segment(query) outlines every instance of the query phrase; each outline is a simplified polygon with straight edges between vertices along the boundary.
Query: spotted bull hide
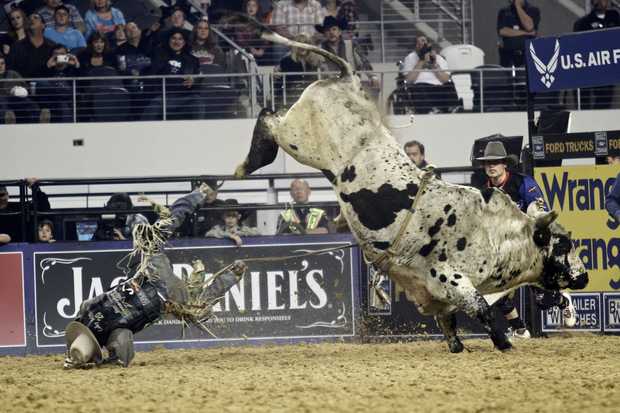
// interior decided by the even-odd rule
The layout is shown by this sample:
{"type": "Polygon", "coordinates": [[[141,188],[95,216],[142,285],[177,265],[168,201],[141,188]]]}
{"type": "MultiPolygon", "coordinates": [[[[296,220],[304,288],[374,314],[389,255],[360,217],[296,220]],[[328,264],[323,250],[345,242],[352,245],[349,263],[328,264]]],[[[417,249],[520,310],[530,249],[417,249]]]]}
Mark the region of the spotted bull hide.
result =
{"type": "Polygon", "coordinates": [[[461,310],[480,321],[498,349],[505,350],[512,346],[503,332],[498,329],[484,295],[508,291],[524,284],[535,284],[547,289],[582,288],[588,283],[585,268],[576,255],[567,233],[553,220],[558,216],[553,212],[540,214],[535,218],[522,213],[506,194],[494,189],[481,191],[448,183],[431,176],[423,187],[423,172],[410,161],[382,120],[374,103],[368,98],[348,64],[339,58],[312,46],[295,43],[262,29],[261,34],[264,39],[309,49],[338,64],[342,72],[339,79],[317,81],[308,87],[289,110],[274,113],[262,111],[256,125],[249,154],[236,171],[237,176],[246,175],[273,161],[279,146],[299,162],[322,171],[333,185],[344,218],[369,259],[376,259],[393,244],[408,214],[413,214],[400,239],[398,248],[384,266],[389,276],[397,282],[413,297],[422,313],[434,315],[447,340],[451,352],[460,352],[464,348],[456,335],[455,311],[461,310]]]}

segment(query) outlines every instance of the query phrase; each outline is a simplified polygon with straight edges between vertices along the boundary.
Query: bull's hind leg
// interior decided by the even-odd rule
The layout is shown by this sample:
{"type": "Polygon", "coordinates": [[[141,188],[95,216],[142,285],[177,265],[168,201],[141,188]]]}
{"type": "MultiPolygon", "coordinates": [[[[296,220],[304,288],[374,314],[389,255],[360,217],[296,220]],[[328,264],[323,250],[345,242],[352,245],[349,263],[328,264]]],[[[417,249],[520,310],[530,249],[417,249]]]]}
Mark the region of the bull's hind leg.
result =
{"type": "Polygon", "coordinates": [[[441,313],[434,317],[438,325],[444,334],[446,338],[450,352],[453,353],[459,353],[463,351],[464,347],[457,335],[456,326],[456,315],[453,313],[441,313]]]}

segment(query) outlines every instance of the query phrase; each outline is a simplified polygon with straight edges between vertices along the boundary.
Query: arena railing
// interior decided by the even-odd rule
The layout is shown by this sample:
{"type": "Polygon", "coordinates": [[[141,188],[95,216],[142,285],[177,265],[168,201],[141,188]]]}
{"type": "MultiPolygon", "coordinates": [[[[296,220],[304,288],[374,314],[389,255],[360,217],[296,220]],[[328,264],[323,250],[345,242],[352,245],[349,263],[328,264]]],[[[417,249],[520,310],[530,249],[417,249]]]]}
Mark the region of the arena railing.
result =
{"type": "MultiPolygon", "coordinates": [[[[39,109],[50,108],[52,123],[74,123],[111,121],[124,122],[139,120],[210,119],[253,118],[265,107],[273,110],[291,105],[301,94],[304,88],[314,80],[335,76],[336,73],[319,71],[294,73],[273,72],[253,75],[236,73],[182,76],[138,76],[19,79],[19,81],[1,79],[0,83],[22,84],[25,88],[26,98],[12,97],[7,101],[9,109],[15,111],[17,123],[36,123],[42,120],[39,109]],[[191,90],[181,85],[187,77],[194,81],[191,90]]],[[[443,112],[492,112],[525,111],[527,95],[524,70],[496,67],[451,71],[451,77],[454,87],[424,89],[405,80],[403,75],[396,70],[379,70],[360,73],[362,80],[381,107],[387,105],[386,112],[392,114],[443,112]],[[453,101],[456,89],[457,102],[453,101]],[[373,75],[377,83],[373,84],[373,75]]],[[[576,110],[605,108],[591,105],[587,91],[579,90],[539,95],[536,101],[537,109],[561,109],[576,110]]],[[[612,88],[607,92],[610,109],[617,107],[612,88]]],[[[600,95],[606,91],[598,91],[596,96],[600,95]]]]}
{"type": "MultiPolygon", "coordinates": [[[[19,203],[19,208],[17,211],[9,212],[0,210],[0,215],[13,217],[20,220],[21,234],[22,239],[26,240],[26,222],[29,211],[27,201],[27,184],[25,180],[4,180],[0,182],[0,186],[5,186],[9,194],[9,202],[14,203],[19,203]]],[[[0,233],[2,233],[2,228],[0,228],[0,233]]]]}
{"type": "MultiPolygon", "coordinates": [[[[22,222],[23,233],[27,232],[26,221],[31,223],[30,230],[35,234],[39,222],[44,219],[52,220],[56,226],[64,227],[66,219],[78,220],[83,217],[98,217],[113,213],[141,213],[154,217],[152,208],[146,203],[135,203],[136,207],[130,210],[111,210],[105,207],[105,202],[115,193],[127,193],[135,201],[139,195],[144,195],[155,202],[165,205],[170,205],[179,197],[190,192],[198,183],[208,180],[213,180],[224,184],[218,189],[218,199],[224,199],[233,197],[239,201],[240,209],[250,212],[285,210],[290,204],[289,186],[292,179],[299,178],[307,180],[312,188],[312,202],[307,206],[327,209],[332,218],[336,216],[338,207],[335,194],[331,185],[321,173],[300,173],[296,174],[273,174],[253,175],[240,179],[226,175],[159,177],[66,179],[41,179],[35,184],[47,195],[52,207],[52,211],[37,211],[36,192],[33,193],[33,209],[27,209],[23,201],[22,222]]],[[[469,185],[472,173],[477,169],[466,166],[462,167],[436,168],[442,175],[442,179],[453,183],[469,185]]],[[[19,187],[20,198],[25,200],[26,188],[26,181],[7,181],[19,187]]],[[[224,206],[214,207],[204,206],[198,212],[221,211],[231,208],[224,206]]]]}
{"type": "MultiPolygon", "coordinates": [[[[450,43],[459,44],[467,43],[471,37],[469,34],[463,39],[463,27],[461,23],[450,18],[428,18],[423,20],[417,19],[411,20],[400,18],[402,19],[370,20],[358,21],[350,24],[350,28],[342,33],[344,39],[355,39],[357,45],[372,63],[390,63],[401,59],[414,49],[414,41],[417,31],[414,25],[422,23],[431,27],[441,27],[440,39],[450,38],[450,43]]],[[[254,38],[243,42],[243,47],[249,48],[264,49],[264,55],[256,58],[259,65],[276,65],[281,57],[286,53],[286,48],[272,44],[268,44],[258,38],[254,38]]],[[[314,25],[300,24],[296,25],[286,25],[292,37],[299,33],[309,33],[313,39],[315,32],[314,25]]],[[[234,39],[236,31],[244,29],[245,25],[217,26],[220,33],[226,34],[229,38],[234,39]]],[[[272,26],[275,30],[279,26],[272,26]]]]}

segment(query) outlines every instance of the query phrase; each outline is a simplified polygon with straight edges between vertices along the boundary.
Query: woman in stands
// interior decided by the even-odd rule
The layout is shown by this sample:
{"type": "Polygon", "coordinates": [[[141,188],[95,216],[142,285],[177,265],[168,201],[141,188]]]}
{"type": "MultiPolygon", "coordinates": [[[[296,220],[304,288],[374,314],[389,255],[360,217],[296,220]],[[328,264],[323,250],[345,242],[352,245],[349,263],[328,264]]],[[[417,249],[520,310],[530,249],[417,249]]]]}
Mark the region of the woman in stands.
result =
{"type": "Polygon", "coordinates": [[[226,73],[226,58],[223,51],[217,46],[217,38],[211,30],[207,18],[203,17],[194,27],[191,37],[191,55],[198,59],[200,67],[200,73],[226,73]]]}
{"type": "Polygon", "coordinates": [[[10,53],[10,49],[13,44],[18,41],[26,38],[28,26],[28,20],[24,11],[20,8],[14,8],[9,14],[9,31],[7,35],[3,36],[0,40],[0,52],[6,56],[10,53]]]}
{"type": "Polygon", "coordinates": [[[80,65],[80,74],[84,76],[98,76],[97,70],[92,71],[95,68],[108,67],[112,69],[116,66],[115,59],[106,36],[98,32],[94,32],[88,40],[87,48],[79,55],[80,65]]]}
{"type": "Polygon", "coordinates": [[[87,47],[80,55],[80,76],[89,77],[103,77],[107,79],[97,80],[87,80],[79,82],[79,94],[82,100],[79,113],[81,119],[93,121],[125,121],[128,110],[127,96],[121,80],[108,78],[120,75],[116,68],[116,59],[110,47],[107,37],[99,32],[94,32],[89,39],[87,47]]]}
{"type": "Polygon", "coordinates": [[[108,39],[112,40],[115,31],[118,25],[124,26],[126,24],[123,12],[116,8],[111,7],[110,0],[91,0],[91,9],[87,11],[85,15],[86,33],[86,38],[88,38],[95,32],[105,35],[108,39]]]}
{"type": "MultiPolygon", "coordinates": [[[[266,63],[264,58],[267,44],[258,37],[256,31],[251,24],[241,24],[235,28],[235,32],[234,34],[236,43],[243,48],[249,53],[253,55],[258,64],[264,64],[266,63]]],[[[244,12],[249,16],[263,23],[268,23],[262,18],[263,14],[258,0],[245,0],[243,6],[244,12]]]]}
{"type": "MultiPolygon", "coordinates": [[[[275,68],[276,72],[289,73],[296,73],[287,75],[286,77],[280,76],[276,82],[276,94],[282,100],[278,103],[283,106],[289,106],[296,101],[307,86],[318,79],[318,74],[315,74],[324,62],[318,54],[312,53],[306,50],[292,47],[289,54],[282,58],[278,67],[275,68]]],[[[299,34],[293,40],[303,43],[312,44],[311,38],[304,34],[299,34]]]]}

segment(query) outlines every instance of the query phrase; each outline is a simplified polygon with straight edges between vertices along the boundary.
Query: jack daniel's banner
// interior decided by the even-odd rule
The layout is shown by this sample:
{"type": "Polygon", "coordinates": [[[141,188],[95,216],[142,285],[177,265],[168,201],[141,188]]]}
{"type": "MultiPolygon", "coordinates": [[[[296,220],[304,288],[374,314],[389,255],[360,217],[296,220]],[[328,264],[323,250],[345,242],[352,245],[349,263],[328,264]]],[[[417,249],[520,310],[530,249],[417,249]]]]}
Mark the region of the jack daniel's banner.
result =
{"type": "MultiPolygon", "coordinates": [[[[339,337],[355,335],[353,285],[354,251],[350,248],[282,261],[249,263],[248,270],[241,282],[232,288],[214,309],[214,316],[205,323],[211,334],[199,330],[194,327],[182,329],[180,321],[167,317],[148,327],[136,336],[137,343],[163,343],[185,341],[223,341],[277,339],[299,339],[319,337],[339,337]]],[[[75,318],[82,302],[109,289],[125,279],[125,274],[115,265],[130,251],[126,250],[98,250],[34,252],[36,320],[36,338],[38,347],[63,346],[65,326],[75,318]]],[[[333,247],[349,245],[345,242],[276,245],[251,245],[240,249],[222,246],[176,247],[166,249],[175,274],[180,277],[191,274],[193,259],[204,261],[208,278],[221,268],[237,259],[260,257],[297,255],[333,247]]]]}
{"type": "Polygon", "coordinates": [[[546,92],[587,87],[611,85],[620,82],[620,28],[609,29],[569,34],[558,37],[547,37],[535,39],[526,42],[527,67],[529,79],[529,91],[534,92],[546,92]]]}

